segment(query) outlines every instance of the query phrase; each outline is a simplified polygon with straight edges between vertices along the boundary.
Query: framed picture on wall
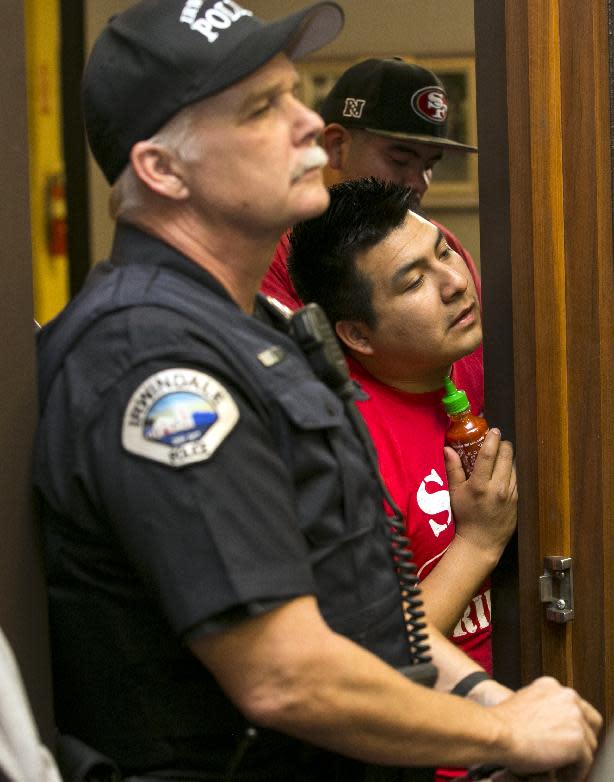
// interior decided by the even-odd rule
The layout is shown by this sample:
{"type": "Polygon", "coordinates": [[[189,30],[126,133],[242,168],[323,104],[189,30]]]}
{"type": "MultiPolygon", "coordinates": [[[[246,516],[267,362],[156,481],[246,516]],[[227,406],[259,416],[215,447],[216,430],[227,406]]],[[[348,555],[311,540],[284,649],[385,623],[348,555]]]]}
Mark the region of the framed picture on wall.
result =
{"type": "MultiPolygon", "coordinates": [[[[452,139],[477,147],[475,72],[475,62],[473,56],[465,58],[449,58],[417,59],[418,64],[434,72],[443,82],[449,100],[448,115],[448,136],[452,139]]],[[[425,207],[439,207],[452,208],[475,207],[478,203],[478,155],[473,153],[463,153],[446,151],[442,160],[438,162],[434,171],[433,181],[424,200],[425,207]]]]}
{"type": "MultiPolygon", "coordinates": [[[[418,58],[404,57],[409,62],[414,62],[435,72],[443,82],[449,99],[448,124],[448,134],[450,138],[472,145],[477,146],[475,94],[475,65],[473,57],[453,58],[418,58]]],[[[424,200],[425,207],[460,208],[475,207],[478,203],[477,154],[446,151],[443,158],[436,166],[434,179],[424,200]]],[[[365,55],[345,60],[314,60],[296,63],[300,77],[299,97],[314,110],[319,111],[322,102],[340,75],[351,65],[369,57],[365,55]]]]}

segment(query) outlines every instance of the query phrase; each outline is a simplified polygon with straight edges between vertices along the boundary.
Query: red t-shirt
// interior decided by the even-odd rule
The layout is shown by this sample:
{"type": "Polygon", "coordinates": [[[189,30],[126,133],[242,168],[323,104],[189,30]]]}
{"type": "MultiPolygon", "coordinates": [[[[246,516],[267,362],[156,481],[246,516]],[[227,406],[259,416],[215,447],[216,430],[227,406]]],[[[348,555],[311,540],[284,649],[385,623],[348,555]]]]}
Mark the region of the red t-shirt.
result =
{"type": "MultiPolygon", "coordinates": [[[[393,499],[404,515],[418,576],[423,579],[429,574],[446,551],[455,533],[443,453],[444,439],[448,421],[441,403],[444,389],[420,394],[407,393],[381,383],[366,371],[356,360],[348,358],[351,374],[370,398],[357,403],[374,443],[382,476],[393,499]]],[[[490,579],[487,579],[469,604],[449,638],[491,674],[492,664],[490,579]]],[[[452,374],[455,384],[466,391],[473,411],[481,412],[483,405],[483,370],[481,354],[473,353],[455,363],[452,374]]],[[[465,774],[465,769],[440,768],[435,771],[434,782],[445,782],[465,774]]]]}
{"type": "MultiPolygon", "coordinates": [[[[375,445],[383,478],[395,502],[404,514],[419,578],[424,579],[436,565],[454,537],[454,520],[451,510],[443,452],[445,433],[448,421],[441,403],[444,389],[420,394],[407,393],[382,383],[367,372],[357,361],[349,357],[348,362],[352,375],[370,398],[357,403],[375,445]]],[[[470,603],[451,635],[451,640],[488,671],[492,670],[489,582],[486,582],[470,603]]],[[[464,389],[475,412],[482,410],[482,363],[474,353],[454,364],[452,376],[457,387],[464,389]]]]}

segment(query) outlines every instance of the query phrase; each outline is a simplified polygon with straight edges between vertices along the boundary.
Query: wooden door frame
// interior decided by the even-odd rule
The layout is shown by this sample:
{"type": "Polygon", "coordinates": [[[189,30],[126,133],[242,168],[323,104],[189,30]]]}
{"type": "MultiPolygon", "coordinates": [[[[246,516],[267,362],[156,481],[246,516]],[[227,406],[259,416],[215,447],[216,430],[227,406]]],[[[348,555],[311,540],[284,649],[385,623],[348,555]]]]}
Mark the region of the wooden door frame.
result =
{"type": "MultiPolygon", "coordinates": [[[[609,465],[614,445],[613,387],[614,375],[614,272],[612,252],[611,140],[609,99],[608,10],[607,0],[475,0],[481,246],[485,307],[485,351],[487,416],[498,423],[507,413],[516,444],[520,489],[518,545],[494,580],[502,584],[503,603],[513,601],[517,581],[517,617],[495,616],[495,654],[519,655],[522,682],[548,672],[576,688],[611,720],[614,710],[614,628],[608,618],[614,617],[614,472],[609,465]],[[575,619],[560,626],[547,621],[539,599],[538,582],[545,554],[572,555],[575,561],[575,619]]],[[[512,685],[519,671],[505,671],[512,685]]]]}
{"type": "MultiPolygon", "coordinates": [[[[505,437],[515,442],[515,406],[511,292],[511,233],[509,199],[509,178],[507,116],[507,84],[505,50],[505,3],[476,0],[474,14],[476,50],[477,116],[479,149],[480,247],[484,318],[485,394],[487,419],[498,426],[505,437]]],[[[496,677],[514,688],[520,687],[520,620],[518,606],[518,572],[517,539],[514,535],[493,577],[492,599],[494,623],[493,648],[496,677]]]]}

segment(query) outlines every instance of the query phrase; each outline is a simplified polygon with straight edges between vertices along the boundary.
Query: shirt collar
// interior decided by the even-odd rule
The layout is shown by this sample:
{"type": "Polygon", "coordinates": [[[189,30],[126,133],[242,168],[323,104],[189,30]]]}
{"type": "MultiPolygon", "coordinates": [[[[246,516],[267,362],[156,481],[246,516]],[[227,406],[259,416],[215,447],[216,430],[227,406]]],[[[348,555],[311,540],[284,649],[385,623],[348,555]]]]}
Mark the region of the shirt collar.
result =
{"type": "Polygon", "coordinates": [[[133,225],[123,222],[117,222],[110,259],[111,265],[120,266],[130,263],[140,263],[172,269],[176,272],[193,279],[196,283],[206,287],[236,304],[228,292],[220,282],[206,270],[173,246],[133,225]]]}

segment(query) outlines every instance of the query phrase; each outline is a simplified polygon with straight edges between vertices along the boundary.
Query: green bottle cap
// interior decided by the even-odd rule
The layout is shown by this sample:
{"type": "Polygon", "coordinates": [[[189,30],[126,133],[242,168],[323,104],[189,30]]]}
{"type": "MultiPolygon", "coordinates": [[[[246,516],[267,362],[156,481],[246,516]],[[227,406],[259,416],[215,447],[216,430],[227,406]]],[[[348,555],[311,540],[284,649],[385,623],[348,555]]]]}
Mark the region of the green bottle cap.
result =
{"type": "Polygon", "coordinates": [[[444,379],[444,388],[446,393],[442,400],[446,413],[450,415],[454,415],[464,412],[469,409],[470,405],[466,393],[462,390],[458,390],[449,376],[444,379]]]}

